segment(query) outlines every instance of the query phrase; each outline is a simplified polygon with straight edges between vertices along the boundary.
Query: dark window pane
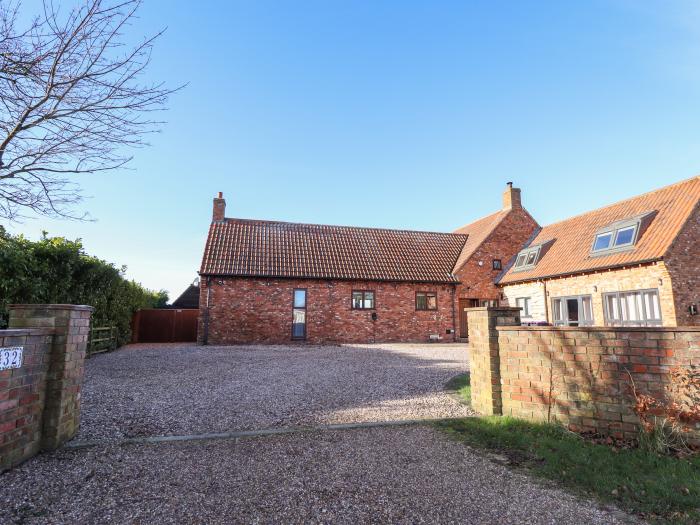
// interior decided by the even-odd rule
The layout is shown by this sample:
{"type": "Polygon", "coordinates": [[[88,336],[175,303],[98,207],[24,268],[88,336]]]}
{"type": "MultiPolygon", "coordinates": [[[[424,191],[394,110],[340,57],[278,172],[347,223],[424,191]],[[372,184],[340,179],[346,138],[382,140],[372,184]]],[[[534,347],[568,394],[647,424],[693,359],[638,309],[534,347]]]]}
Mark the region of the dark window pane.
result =
{"type": "Polygon", "coordinates": [[[518,256],[515,266],[518,267],[523,266],[524,262],[525,264],[526,254],[522,254],[518,256]]]}
{"type": "Polygon", "coordinates": [[[600,234],[596,237],[594,244],[593,250],[596,251],[606,249],[610,247],[612,236],[612,232],[608,233],[600,234]]]}
{"type": "Polygon", "coordinates": [[[417,294],[416,295],[416,309],[420,310],[424,310],[427,309],[427,299],[425,294],[423,293],[419,293],[417,294]]]}
{"type": "Polygon", "coordinates": [[[619,246],[624,245],[631,244],[633,240],[634,234],[636,227],[629,227],[631,228],[626,228],[618,231],[615,241],[615,246],[619,246]]]}
{"type": "Polygon", "coordinates": [[[535,259],[537,254],[537,251],[533,251],[529,253],[527,259],[527,265],[531,265],[535,263],[535,259]]]}
{"type": "Polygon", "coordinates": [[[427,297],[427,309],[432,310],[438,309],[437,308],[437,302],[436,295],[434,294],[428,294],[427,297]]]}
{"type": "Polygon", "coordinates": [[[293,316],[292,337],[297,338],[305,338],[306,314],[305,310],[301,309],[295,309],[293,312],[293,316]]]}
{"type": "Polygon", "coordinates": [[[501,260],[499,259],[494,259],[493,262],[493,269],[498,270],[500,270],[502,267],[501,260]]]}
{"type": "Polygon", "coordinates": [[[364,297],[364,308],[369,309],[375,308],[374,307],[374,293],[372,292],[365,292],[364,297]]]}
{"type": "Polygon", "coordinates": [[[293,303],[294,308],[306,308],[306,290],[296,289],[298,290],[294,290],[294,305],[293,303]]]}

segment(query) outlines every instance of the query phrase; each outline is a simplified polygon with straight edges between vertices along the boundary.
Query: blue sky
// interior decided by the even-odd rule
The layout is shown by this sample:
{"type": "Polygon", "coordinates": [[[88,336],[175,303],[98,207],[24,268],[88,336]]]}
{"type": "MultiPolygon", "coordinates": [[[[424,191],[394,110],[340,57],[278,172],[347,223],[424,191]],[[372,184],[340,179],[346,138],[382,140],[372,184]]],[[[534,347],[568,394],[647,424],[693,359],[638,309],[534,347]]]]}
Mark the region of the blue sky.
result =
{"type": "MultiPolygon", "coordinates": [[[[136,151],[131,170],[80,178],[88,199],[84,207],[97,220],[91,224],[33,218],[9,228],[36,239],[42,230],[73,238],[81,236],[88,252],[128,268],[127,275],[154,289],[166,288],[175,298],[196,276],[211,214],[211,200],[217,191],[225,192],[228,216],[320,223],[447,231],[499,209],[501,191],[508,180],[523,190],[523,203],[542,225],[700,173],[700,3],[689,1],[467,1],[449,2],[302,0],[294,2],[146,0],[139,21],[128,33],[133,40],[166,26],[168,30],[156,46],[149,78],[189,86],[171,98],[163,132],[151,139],[152,147],[136,151]]],[[[24,10],[34,9],[39,0],[24,0],[24,10]]]]}

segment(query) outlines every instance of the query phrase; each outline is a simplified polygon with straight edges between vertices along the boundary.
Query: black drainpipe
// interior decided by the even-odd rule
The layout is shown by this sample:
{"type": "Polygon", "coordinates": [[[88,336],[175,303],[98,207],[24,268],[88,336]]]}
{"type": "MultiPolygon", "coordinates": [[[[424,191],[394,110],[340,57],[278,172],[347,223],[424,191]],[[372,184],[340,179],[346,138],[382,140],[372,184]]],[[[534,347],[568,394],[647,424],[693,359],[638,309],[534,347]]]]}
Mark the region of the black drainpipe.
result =
{"type": "Polygon", "coordinates": [[[204,314],[204,330],[203,337],[202,341],[203,345],[208,345],[209,320],[210,310],[210,297],[211,281],[211,277],[207,275],[206,282],[207,289],[206,296],[206,302],[204,314]]]}

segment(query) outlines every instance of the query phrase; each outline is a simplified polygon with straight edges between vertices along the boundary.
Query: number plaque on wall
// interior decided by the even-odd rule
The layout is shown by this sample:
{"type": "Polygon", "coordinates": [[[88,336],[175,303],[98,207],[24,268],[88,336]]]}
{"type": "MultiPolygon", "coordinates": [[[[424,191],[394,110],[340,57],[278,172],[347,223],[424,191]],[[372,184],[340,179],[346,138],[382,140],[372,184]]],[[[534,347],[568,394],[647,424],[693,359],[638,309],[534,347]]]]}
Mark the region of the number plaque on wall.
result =
{"type": "Polygon", "coordinates": [[[23,352],[23,346],[16,346],[14,347],[0,347],[0,370],[3,370],[16,368],[20,368],[22,364],[23,352]]]}

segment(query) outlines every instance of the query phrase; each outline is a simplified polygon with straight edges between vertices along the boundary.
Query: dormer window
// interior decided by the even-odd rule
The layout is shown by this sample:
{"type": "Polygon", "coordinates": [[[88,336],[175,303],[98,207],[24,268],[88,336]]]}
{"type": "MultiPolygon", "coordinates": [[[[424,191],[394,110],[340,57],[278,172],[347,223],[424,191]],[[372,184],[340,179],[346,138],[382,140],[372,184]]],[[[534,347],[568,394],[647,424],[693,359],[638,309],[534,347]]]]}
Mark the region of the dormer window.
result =
{"type": "Polygon", "coordinates": [[[652,213],[647,213],[636,217],[614,223],[601,229],[596,233],[591,250],[591,256],[605,255],[616,252],[629,250],[633,247],[638,239],[641,226],[643,222],[648,223],[645,219],[651,218],[652,213]]]}
{"type": "Polygon", "coordinates": [[[542,245],[536,245],[538,246],[533,246],[521,251],[518,255],[515,263],[514,268],[516,271],[528,269],[532,268],[536,265],[541,251],[542,245]]]}

